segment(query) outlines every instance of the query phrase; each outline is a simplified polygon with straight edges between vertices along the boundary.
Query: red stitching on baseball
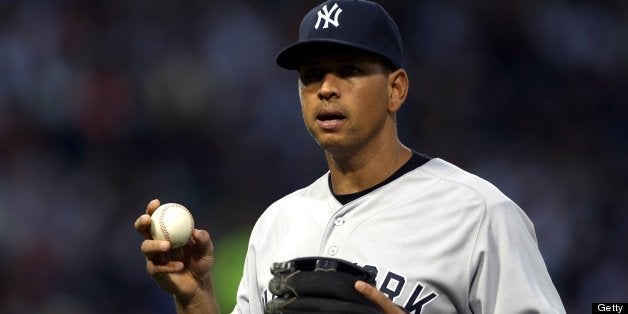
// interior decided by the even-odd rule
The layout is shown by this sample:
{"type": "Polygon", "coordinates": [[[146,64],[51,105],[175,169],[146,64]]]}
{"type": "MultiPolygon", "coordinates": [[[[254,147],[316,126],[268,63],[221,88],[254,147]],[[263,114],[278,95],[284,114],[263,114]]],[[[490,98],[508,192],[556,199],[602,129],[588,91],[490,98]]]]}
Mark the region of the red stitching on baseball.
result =
{"type": "Polygon", "coordinates": [[[191,238],[193,233],[194,227],[194,221],[193,217],[190,212],[186,209],[186,211],[190,217],[191,225],[190,223],[191,228],[190,229],[190,233],[188,238],[191,238]]]}
{"type": "Polygon", "coordinates": [[[159,221],[159,225],[163,235],[164,235],[165,240],[170,241],[170,239],[168,231],[166,228],[164,221],[164,217],[166,213],[166,210],[172,206],[170,205],[166,207],[165,207],[160,214],[159,221]]]}

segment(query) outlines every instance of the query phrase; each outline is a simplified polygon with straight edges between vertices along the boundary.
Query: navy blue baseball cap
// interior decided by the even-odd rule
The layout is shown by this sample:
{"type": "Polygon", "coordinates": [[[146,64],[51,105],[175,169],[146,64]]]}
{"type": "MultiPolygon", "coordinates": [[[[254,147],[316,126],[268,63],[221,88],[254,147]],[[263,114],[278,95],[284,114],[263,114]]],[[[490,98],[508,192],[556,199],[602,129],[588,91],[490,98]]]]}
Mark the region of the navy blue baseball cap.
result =
{"type": "Polygon", "coordinates": [[[388,13],[378,3],[362,0],[331,0],[318,5],[306,14],[300,24],[298,41],[283,49],[276,57],[277,64],[285,69],[296,70],[303,58],[313,51],[317,47],[332,47],[336,46],[347,47],[365,51],[381,56],[395,68],[400,68],[402,64],[402,41],[397,25],[388,13]]]}

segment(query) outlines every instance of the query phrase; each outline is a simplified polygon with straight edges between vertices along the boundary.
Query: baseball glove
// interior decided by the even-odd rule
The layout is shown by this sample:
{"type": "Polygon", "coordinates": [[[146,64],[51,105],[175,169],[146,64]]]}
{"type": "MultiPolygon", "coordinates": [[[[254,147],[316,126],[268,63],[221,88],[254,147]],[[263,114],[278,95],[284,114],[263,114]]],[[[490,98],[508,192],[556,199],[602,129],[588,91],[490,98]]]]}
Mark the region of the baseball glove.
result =
{"type": "Polygon", "coordinates": [[[273,277],[269,283],[269,290],[277,297],[266,304],[265,314],[345,313],[376,314],[382,313],[378,307],[355,290],[354,285],[357,280],[361,280],[375,286],[376,271],[372,271],[343,260],[320,257],[305,257],[290,260],[286,262],[274,263],[271,269],[273,277]]]}

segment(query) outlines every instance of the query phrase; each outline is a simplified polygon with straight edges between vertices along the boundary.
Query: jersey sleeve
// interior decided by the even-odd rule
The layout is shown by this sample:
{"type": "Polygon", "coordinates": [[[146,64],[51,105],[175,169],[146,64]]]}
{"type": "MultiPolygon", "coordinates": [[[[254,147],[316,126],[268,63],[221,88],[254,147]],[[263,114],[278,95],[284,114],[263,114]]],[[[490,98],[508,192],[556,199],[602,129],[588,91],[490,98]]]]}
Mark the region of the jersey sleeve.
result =
{"type": "Polygon", "coordinates": [[[493,202],[487,201],[485,210],[477,236],[470,267],[471,284],[469,299],[470,308],[473,313],[565,313],[564,307],[548,273],[546,266],[539,250],[533,225],[524,212],[513,202],[508,199],[502,199],[493,202]]]}
{"type": "Polygon", "coordinates": [[[269,251],[268,245],[273,243],[272,236],[273,231],[276,230],[277,212],[281,208],[274,203],[261,215],[255,224],[251,232],[244,264],[243,274],[238,287],[236,301],[236,306],[231,313],[243,313],[250,314],[263,313],[265,305],[269,296],[265,289],[270,276],[270,264],[267,262],[269,251]]]}
{"type": "Polygon", "coordinates": [[[252,292],[250,288],[252,283],[254,288],[256,287],[255,283],[250,281],[251,279],[255,280],[255,276],[250,276],[249,273],[255,270],[250,268],[256,265],[250,261],[251,258],[254,254],[249,250],[246,255],[244,263],[244,269],[242,272],[242,279],[240,279],[240,284],[238,287],[238,291],[236,299],[236,303],[235,307],[231,313],[237,314],[244,313],[251,313],[251,300],[250,300],[252,292]]]}
{"type": "Polygon", "coordinates": [[[235,307],[231,313],[237,314],[262,313],[263,309],[258,290],[257,261],[255,239],[260,237],[260,231],[265,229],[259,225],[264,225],[263,218],[266,215],[262,215],[253,228],[250,236],[244,263],[243,272],[238,288],[235,307]]]}

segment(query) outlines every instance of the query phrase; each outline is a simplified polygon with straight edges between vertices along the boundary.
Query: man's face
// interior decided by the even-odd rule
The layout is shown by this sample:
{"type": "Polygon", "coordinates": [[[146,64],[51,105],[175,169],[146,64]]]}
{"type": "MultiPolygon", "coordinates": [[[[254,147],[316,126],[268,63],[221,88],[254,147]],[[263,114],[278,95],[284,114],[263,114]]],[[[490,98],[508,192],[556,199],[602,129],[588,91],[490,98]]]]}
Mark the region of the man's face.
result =
{"type": "Polygon", "coordinates": [[[330,152],[350,153],[363,148],[367,145],[377,145],[386,140],[386,132],[382,132],[387,124],[394,123],[394,113],[389,111],[388,106],[390,97],[389,78],[390,70],[384,66],[380,58],[371,54],[358,52],[353,51],[335,51],[331,54],[323,52],[314,54],[302,62],[299,71],[299,90],[304,121],[309,131],[321,147],[330,152]]]}

